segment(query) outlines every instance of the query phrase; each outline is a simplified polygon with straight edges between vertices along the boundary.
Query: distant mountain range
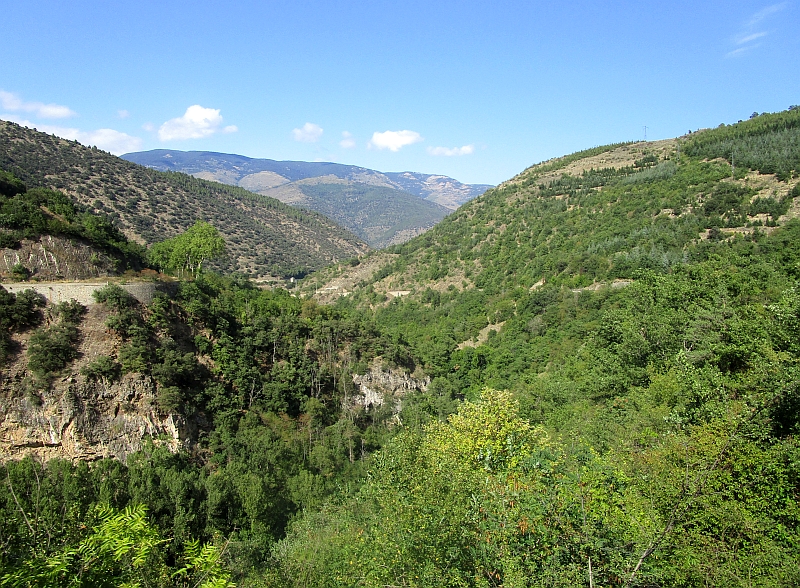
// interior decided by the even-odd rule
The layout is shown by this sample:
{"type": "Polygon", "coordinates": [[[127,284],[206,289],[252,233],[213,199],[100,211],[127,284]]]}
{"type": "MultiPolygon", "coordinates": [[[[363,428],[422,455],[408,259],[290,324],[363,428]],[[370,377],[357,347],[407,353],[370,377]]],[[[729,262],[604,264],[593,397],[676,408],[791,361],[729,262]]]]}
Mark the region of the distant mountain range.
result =
{"type": "Polygon", "coordinates": [[[241,187],[259,194],[272,197],[292,205],[318,211],[330,217],[375,248],[403,242],[429,229],[462,204],[480,195],[493,186],[464,184],[447,176],[405,172],[381,172],[357,166],[320,162],[282,161],[256,159],[238,155],[199,151],[154,150],[126,154],[121,158],[160,171],[179,171],[199,178],[241,187]]]}

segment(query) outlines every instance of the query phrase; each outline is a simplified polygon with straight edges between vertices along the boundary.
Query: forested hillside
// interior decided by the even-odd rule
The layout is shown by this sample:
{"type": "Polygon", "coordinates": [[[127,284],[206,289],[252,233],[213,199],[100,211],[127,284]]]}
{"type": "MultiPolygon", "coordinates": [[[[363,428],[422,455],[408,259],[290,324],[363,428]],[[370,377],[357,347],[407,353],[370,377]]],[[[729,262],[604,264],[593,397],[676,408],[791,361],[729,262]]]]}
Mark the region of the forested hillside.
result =
{"type": "MultiPolygon", "coordinates": [[[[367,372],[370,360],[395,344],[377,333],[370,319],[359,313],[341,312],[290,296],[286,291],[261,291],[249,283],[206,275],[190,282],[180,282],[173,298],[161,294],[145,308],[114,284],[96,292],[97,304],[87,309],[74,302],[48,306],[30,292],[16,296],[1,291],[2,327],[7,338],[2,348],[4,380],[0,385],[4,431],[21,422],[28,438],[14,444],[3,438],[3,457],[20,459],[28,450],[39,456],[101,439],[112,448],[142,433],[134,426],[144,418],[152,425],[173,422],[181,426],[174,439],[164,432],[123,463],[107,458],[92,463],[30,457],[0,466],[5,483],[0,488],[0,538],[0,585],[14,585],[26,570],[41,570],[38,586],[67,585],[83,566],[93,565],[75,552],[63,567],[51,568],[105,519],[138,505],[146,507],[153,533],[169,539],[168,545],[147,556],[145,570],[127,569],[108,560],[110,578],[155,582],[148,566],[174,566],[197,539],[222,546],[230,567],[239,574],[263,567],[272,543],[284,535],[287,523],[300,509],[315,509],[342,489],[357,487],[366,470],[367,456],[384,442],[396,422],[394,405],[361,402],[352,374],[367,372]]],[[[114,537],[139,548],[140,537],[114,537]]]]}
{"type": "MultiPolygon", "coordinates": [[[[244,586],[475,586],[795,586],[800,584],[800,391],[797,386],[800,355],[800,221],[798,214],[800,110],[789,110],[663,142],[609,145],[538,164],[466,205],[427,233],[400,246],[337,265],[305,279],[300,297],[257,289],[247,282],[205,274],[143,308],[112,287],[103,291],[88,316],[73,306],[42,310],[31,296],[3,297],[8,363],[19,375],[19,387],[5,386],[5,406],[65,406],[88,389],[108,400],[123,382],[152,382],[151,414],[194,424],[173,454],[169,439],[159,437],[125,462],[6,461],[0,493],[0,582],[65,585],[92,561],[105,561],[109,581],[173,585],[197,571],[198,540],[207,546],[214,577],[244,586]],[[84,333],[100,308],[115,340],[104,359],[72,356],[49,368],[36,362],[38,343],[61,333],[84,333]],[[138,537],[130,537],[107,521],[146,506],[138,537]],[[345,293],[326,307],[310,297],[345,293]],[[127,550],[91,552],[97,545],[127,545],[127,550]],[[162,551],[144,549],[163,537],[162,551]],[[392,395],[378,384],[392,380],[392,395]]],[[[119,415],[134,408],[121,396],[119,415]]]]}
{"type": "Polygon", "coordinates": [[[330,178],[315,178],[296,182],[261,191],[264,195],[276,198],[299,207],[317,211],[334,220],[376,249],[405,242],[431,228],[452,211],[446,208],[396,189],[330,178]]]}
{"type": "Polygon", "coordinates": [[[138,166],[104,152],[0,120],[0,168],[20,178],[30,187],[42,187],[62,191],[74,197],[83,205],[112,219],[128,237],[142,244],[150,244],[175,235],[202,219],[219,228],[228,243],[229,256],[216,267],[227,271],[236,271],[253,276],[299,276],[340,259],[345,259],[365,252],[367,248],[363,242],[322,215],[290,207],[276,200],[241,189],[199,179],[180,173],[164,173],[138,166]]]}
{"type": "Polygon", "coordinates": [[[797,220],[800,112],[794,109],[666,142],[607,146],[537,165],[467,205],[425,235],[376,257],[380,263],[322,273],[310,287],[350,281],[352,293],[337,303],[340,308],[372,307],[379,329],[411,347],[412,365],[434,377],[427,396],[431,410],[462,397],[482,402],[464,406],[459,417],[397,439],[374,464],[373,474],[358,496],[300,521],[276,552],[282,581],[291,585],[386,585],[626,585],[637,586],[732,585],[789,586],[798,582],[797,552],[800,482],[796,473],[798,416],[796,328],[800,224],[797,220]],[[511,390],[511,397],[490,390],[511,390]]]}

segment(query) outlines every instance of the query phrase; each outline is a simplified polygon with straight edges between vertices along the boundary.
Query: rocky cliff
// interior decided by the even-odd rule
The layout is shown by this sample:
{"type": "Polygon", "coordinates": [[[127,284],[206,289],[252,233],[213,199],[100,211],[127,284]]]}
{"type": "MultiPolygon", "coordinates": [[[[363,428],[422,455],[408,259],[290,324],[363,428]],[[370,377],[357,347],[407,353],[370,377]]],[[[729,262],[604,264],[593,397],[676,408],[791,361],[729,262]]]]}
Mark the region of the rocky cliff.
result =
{"type": "Polygon", "coordinates": [[[78,358],[56,379],[48,384],[38,383],[27,368],[26,350],[30,334],[14,335],[18,353],[0,373],[0,459],[18,459],[29,453],[46,460],[55,457],[86,460],[114,457],[124,461],[130,453],[139,450],[149,438],[176,451],[180,446],[190,446],[196,436],[196,424],[179,415],[165,414],[158,410],[155,403],[157,385],[150,377],[139,374],[127,374],[117,381],[93,380],[81,374],[81,368],[101,356],[115,353],[122,341],[104,326],[109,312],[102,304],[89,307],[80,325],[81,339],[78,358]]]}

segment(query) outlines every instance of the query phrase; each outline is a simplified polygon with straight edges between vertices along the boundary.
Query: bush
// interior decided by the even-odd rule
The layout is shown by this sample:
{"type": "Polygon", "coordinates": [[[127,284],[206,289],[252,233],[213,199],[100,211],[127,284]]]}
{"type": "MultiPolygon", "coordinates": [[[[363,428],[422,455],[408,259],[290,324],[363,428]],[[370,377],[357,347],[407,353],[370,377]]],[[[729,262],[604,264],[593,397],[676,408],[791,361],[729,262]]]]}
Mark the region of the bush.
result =
{"type": "Polygon", "coordinates": [[[42,319],[42,313],[38,310],[45,305],[44,297],[30,290],[26,290],[16,296],[0,286],[0,364],[10,355],[14,348],[13,342],[10,336],[12,332],[20,331],[39,324],[42,319]]]}
{"type": "Polygon", "coordinates": [[[137,339],[128,342],[120,348],[119,357],[123,373],[148,373],[150,368],[152,354],[147,342],[137,339]]]}
{"type": "Polygon", "coordinates": [[[86,311],[86,307],[80,303],[73,299],[73,300],[62,302],[57,304],[52,308],[51,313],[54,318],[57,318],[64,322],[77,325],[86,311]]]}
{"type": "Polygon", "coordinates": [[[31,273],[27,268],[20,263],[18,263],[11,267],[11,273],[14,279],[21,280],[26,280],[30,277],[31,273]]]}
{"type": "Polygon", "coordinates": [[[86,308],[76,301],[72,301],[59,303],[50,309],[50,316],[59,322],[44,329],[40,329],[32,335],[28,347],[29,368],[38,378],[46,378],[59,371],[79,356],[76,346],[80,338],[80,333],[77,327],[86,308]]]}
{"type": "Polygon", "coordinates": [[[105,304],[118,311],[123,309],[132,307],[135,303],[135,298],[117,284],[108,284],[108,285],[95,291],[92,295],[96,302],[105,304]]]}
{"type": "Polygon", "coordinates": [[[8,197],[12,197],[20,193],[24,193],[27,189],[23,182],[8,172],[0,171],[0,195],[8,197]]]}
{"type": "Polygon", "coordinates": [[[44,378],[57,372],[73,361],[78,355],[76,347],[79,337],[79,331],[74,325],[66,323],[57,325],[38,331],[32,335],[28,347],[29,369],[40,378],[44,378]]]}
{"type": "Polygon", "coordinates": [[[31,290],[26,290],[17,295],[8,292],[0,286],[0,330],[12,331],[19,331],[40,324],[42,315],[39,309],[45,307],[45,300],[43,296],[31,290]]]}
{"type": "Polygon", "coordinates": [[[160,387],[157,393],[157,405],[164,413],[175,413],[180,412],[184,402],[183,394],[179,387],[173,386],[167,386],[165,387],[160,387]]]}

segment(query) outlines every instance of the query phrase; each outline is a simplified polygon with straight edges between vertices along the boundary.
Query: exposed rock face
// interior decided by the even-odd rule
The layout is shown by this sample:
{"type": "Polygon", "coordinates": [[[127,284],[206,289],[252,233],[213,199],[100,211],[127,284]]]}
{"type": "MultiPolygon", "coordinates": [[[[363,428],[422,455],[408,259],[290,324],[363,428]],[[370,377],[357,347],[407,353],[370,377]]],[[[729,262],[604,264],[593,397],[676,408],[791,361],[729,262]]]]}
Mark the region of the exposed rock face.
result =
{"type": "Polygon", "coordinates": [[[26,268],[33,277],[40,279],[62,279],[77,280],[116,275],[114,260],[86,244],[59,237],[45,235],[34,241],[24,239],[18,248],[10,248],[0,249],[0,274],[10,275],[13,266],[19,264],[26,268]]]}
{"type": "Polygon", "coordinates": [[[377,360],[364,375],[353,375],[353,381],[358,392],[349,401],[352,406],[361,406],[365,408],[379,407],[387,404],[391,406],[394,413],[399,413],[402,408],[402,401],[407,393],[417,390],[426,391],[430,383],[430,378],[417,379],[400,370],[384,369],[377,360]]]}
{"type": "Polygon", "coordinates": [[[176,452],[180,447],[190,447],[197,437],[198,422],[179,415],[164,414],[156,408],[157,383],[149,376],[138,374],[126,374],[117,381],[93,380],[81,374],[81,368],[102,355],[115,355],[121,343],[119,337],[104,326],[110,311],[103,305],[91,305],[79,326],[81,341],[78,348],[79,358],[51,383],[38,385],[28,370],[26,351],[30,333],[13,336],[20,350],[0,371],[0,460],[17,459],[32,454],[44,460],[57,457],[76,460],[92,460],[112,456],[125,462],[128,455],[141,449],[148,438],[176,452]]]}
{"type": "Polygon", "coordinates": [[[0,385],[0,458],[13,459],[32,453],[45,460],[56,457],[86,460],[113,457],[125,461],[129,454],[141,449],[146,437],[167,445],[171,450],[177,450],[183,442],[194,436],[185,419],[177,415],[160,415],[154,406],[156,386],[150,377],[137,374],[128,374],[115,383],[89,381],[82,376],[71,376],[53,384],[49,390],[42,392],[33,391],[28,383],[16,377],[4,378],[0,385]]]}

